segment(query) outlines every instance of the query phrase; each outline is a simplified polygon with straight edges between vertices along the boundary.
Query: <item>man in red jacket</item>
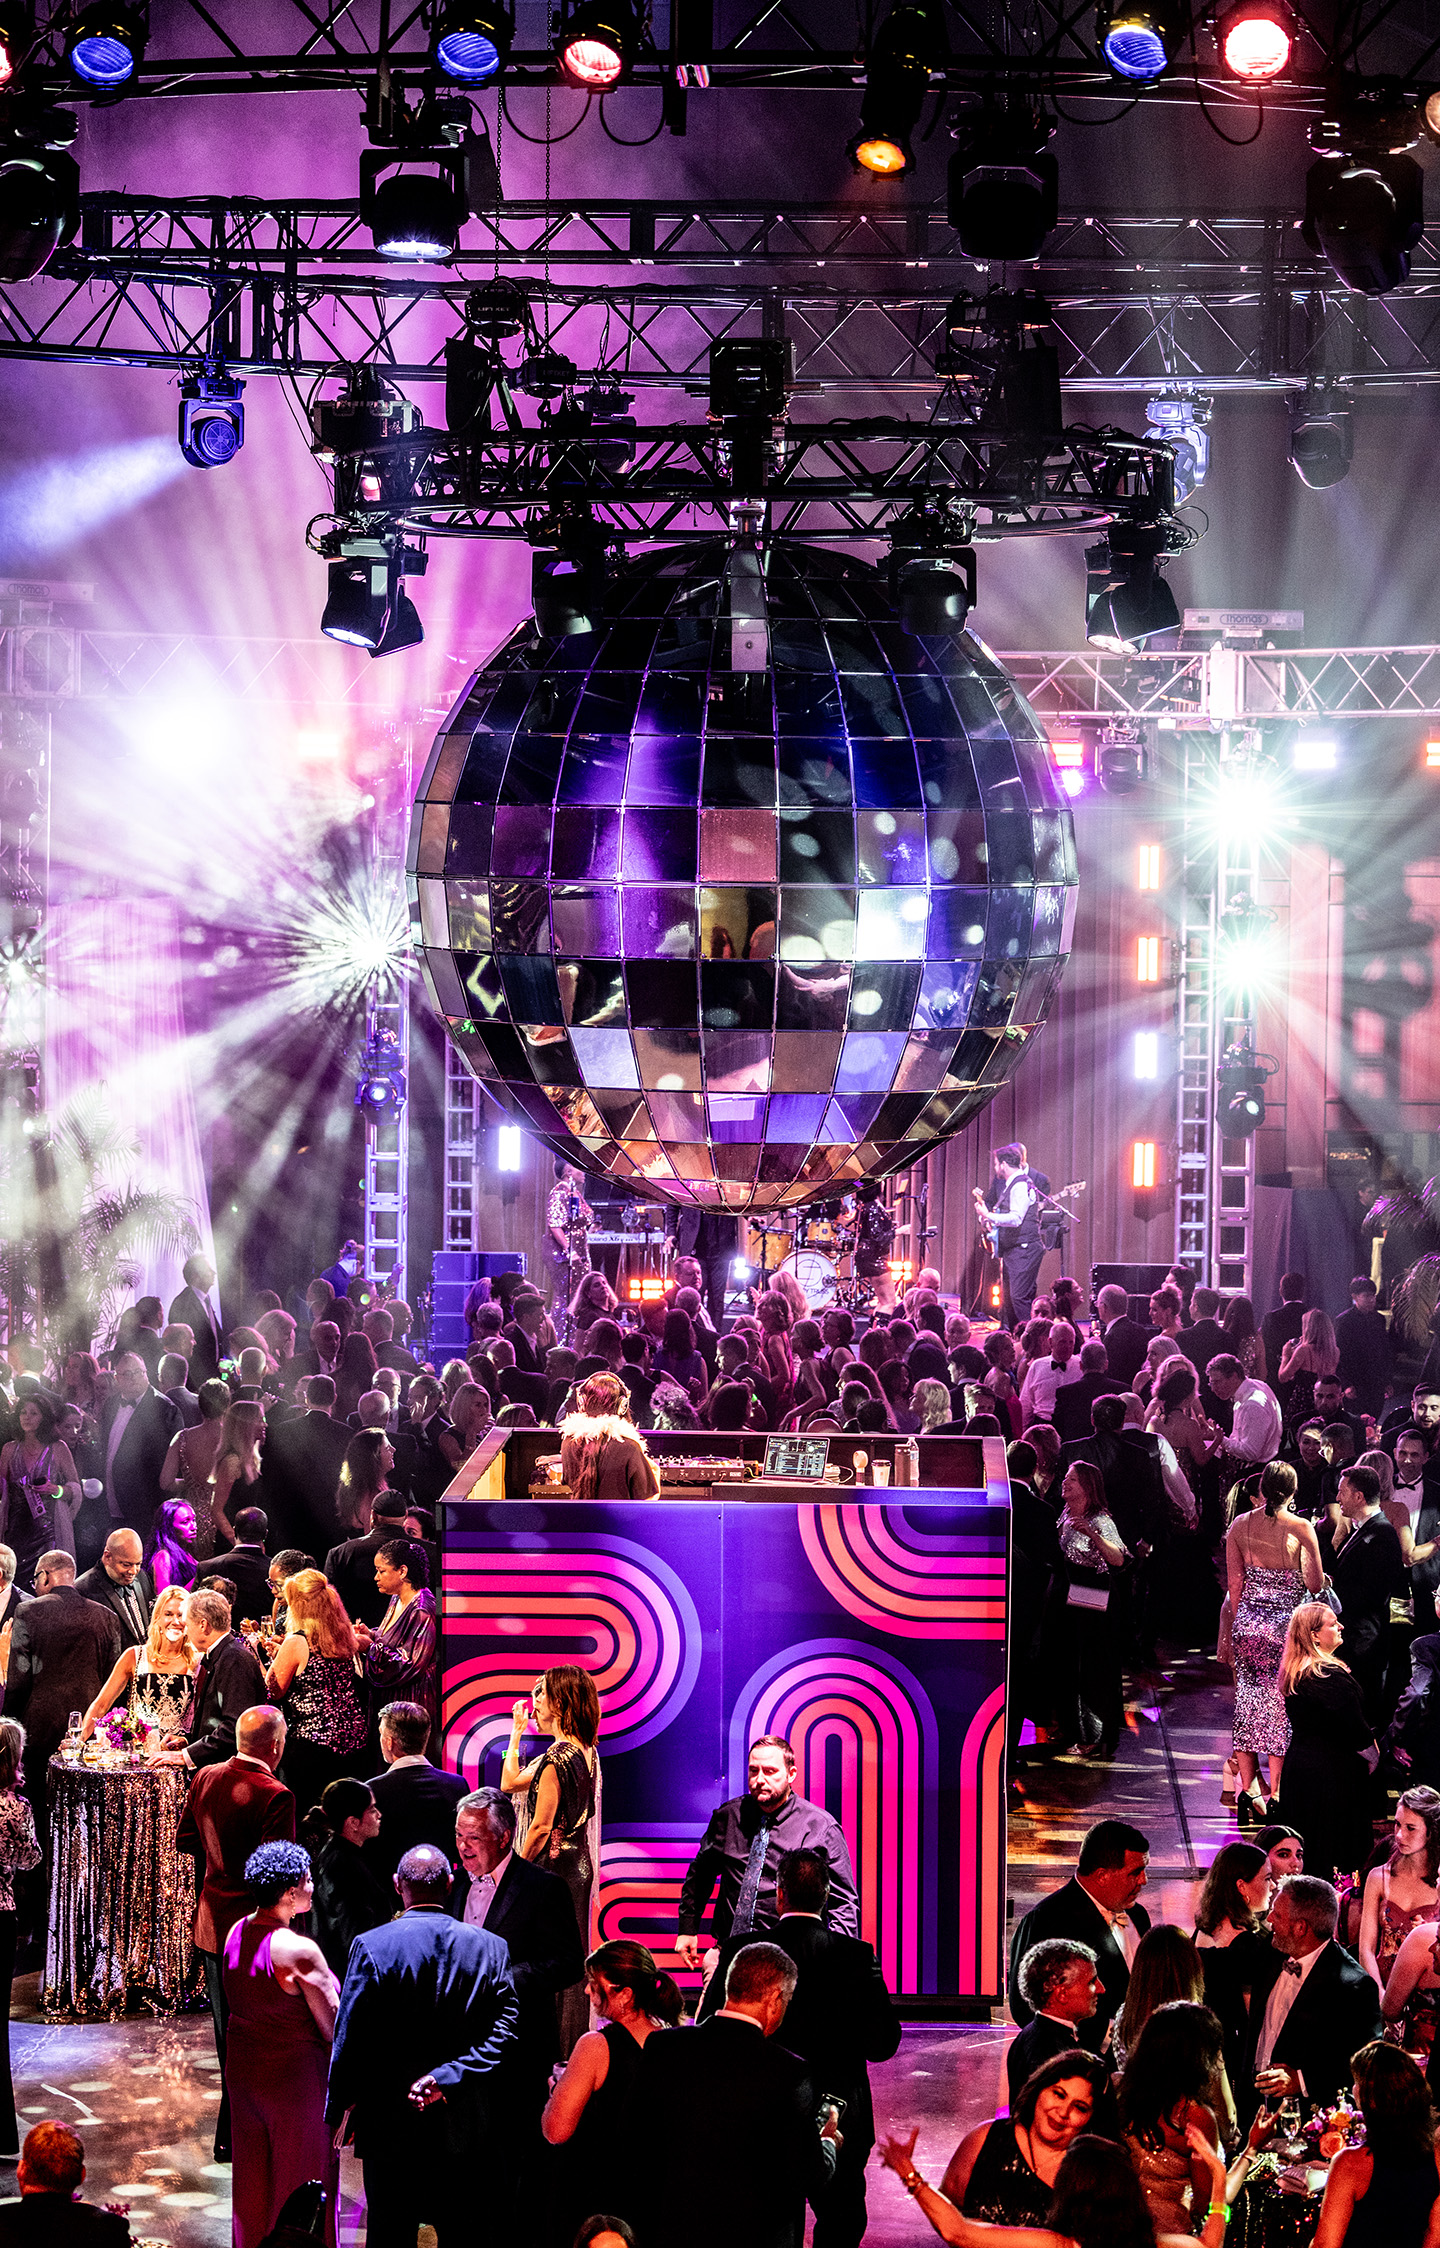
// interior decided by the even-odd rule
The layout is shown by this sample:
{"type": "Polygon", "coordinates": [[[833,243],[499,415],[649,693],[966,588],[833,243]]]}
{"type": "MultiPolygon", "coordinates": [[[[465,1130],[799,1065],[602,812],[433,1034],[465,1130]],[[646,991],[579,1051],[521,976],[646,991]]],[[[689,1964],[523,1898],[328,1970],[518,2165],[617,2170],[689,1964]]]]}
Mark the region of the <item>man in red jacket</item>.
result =
{"type": "Polygon", "coordinates": [[[224,1761],[201,1768],[192,1784],[177,1835],[177,1848],[195,1858],[201,1874],[194,1940],[203,1964],[221,2070],[222,2095],[213,2150],[216,2161],[230,2161],[230,2111],[224,2081],[228,2011],[223,1990],[223,1955],[227,1935],[249,1908],[243,1870],[250,1855],[265,1841],[294,1839],[296,1830],[294,1794],[274,1777],[285,1747],[286,1723],[278,1708],[263,1704],[243,1711],[237,1722],[237,1754],[224,1761]]]}

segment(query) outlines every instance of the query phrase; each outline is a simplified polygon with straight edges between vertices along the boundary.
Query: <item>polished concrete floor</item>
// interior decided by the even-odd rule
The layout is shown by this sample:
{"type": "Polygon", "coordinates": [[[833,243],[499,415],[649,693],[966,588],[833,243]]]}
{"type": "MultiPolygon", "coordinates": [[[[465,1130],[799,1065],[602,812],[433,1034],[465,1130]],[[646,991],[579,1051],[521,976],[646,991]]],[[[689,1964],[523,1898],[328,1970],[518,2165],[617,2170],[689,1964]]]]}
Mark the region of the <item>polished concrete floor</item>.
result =
{"type": "MultiPolygon", "coordinates": [[[[11,2039],[21,2131],[43,2115],[63,2118],[81,2130],[89,2165],[86,2198],[127,2206],[134,2237],[180,2248],[221,2248],[230,2238],[229,2172],[209,2155],[219,2087],[208,2016],[71,2026],[44,2024],[36,2015],[34,1976],[16,1981],[11,2039]]],[[[1010,1818],[1011,1908],[1017,1913],[1066,1874],[1083,1828],[1105,1812],[1132,1818],[1152,1838],[1150,1909],[1189,1926],[1197,1875],[1235,1827],[1220,1803],[1220,1769],[1229,1741],[1229,1677],[1196,1653],[1136,1682],[1118,1755],[1110,1766],[1069,1758],[1026,1764],[1019,1777],[1025,1800],[1010,1818]]],[[[920,2126],[917,2159],[926,2174],[938,2180],[960,2135],[994,2111],[1009,2031],[998,2014],[991,2025],[911,2026],[895,2059],[872,2073],[880,2128],[920,2126]]],[[[870,2241],[877,2248],[896,2248],[933,2238],[892,2176],[872,2176],[870,2241]]],[[[364,2237],[357,2167],[347,2160],[342,2180],[341,2241],[352,2248],[364,2237]]],[[[0,2193],[13,2190],[13,2172],[0,2169],[0,2193]]]]}

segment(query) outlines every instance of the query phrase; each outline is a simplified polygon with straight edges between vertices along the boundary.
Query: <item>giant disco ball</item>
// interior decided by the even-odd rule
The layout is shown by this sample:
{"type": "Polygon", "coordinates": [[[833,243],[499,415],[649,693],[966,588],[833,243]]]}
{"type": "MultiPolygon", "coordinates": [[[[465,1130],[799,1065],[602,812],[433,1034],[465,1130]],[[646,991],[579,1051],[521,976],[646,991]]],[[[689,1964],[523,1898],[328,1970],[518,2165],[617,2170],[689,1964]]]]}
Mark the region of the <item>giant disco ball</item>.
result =
{"type": "Polygon", "coordinates": [[[911,1163],[978,1114],[1012,1074],[1045,1018],[1067,958],[1077,891],[1073,825],[1033,714],[999,664],[964,633],[922,642],[899,629],[877,570],[804,546],[770,545],[766,567],[770,668],[737,671],[723,543],[649,552],[612,579],[602,629],[555,642],[522,625],[469,685],[433,745],[412,823],[409,882],[424,978],[455,1045],[500,1109],[559,1154],[644,1196],[740,1211],[796,1204],[911,1163]]]}

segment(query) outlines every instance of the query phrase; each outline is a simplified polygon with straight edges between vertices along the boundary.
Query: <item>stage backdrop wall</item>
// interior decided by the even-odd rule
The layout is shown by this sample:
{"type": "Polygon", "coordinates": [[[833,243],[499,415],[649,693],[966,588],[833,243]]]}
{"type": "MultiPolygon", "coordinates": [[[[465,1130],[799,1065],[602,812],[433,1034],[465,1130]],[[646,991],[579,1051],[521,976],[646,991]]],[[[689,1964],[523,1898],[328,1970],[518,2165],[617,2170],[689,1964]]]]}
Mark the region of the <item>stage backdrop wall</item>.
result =
{"type": "Polygon", "coordinates": [[[662,1502],[616,1507],[552,1504],[448,1505],[443,1575],[443,1732],[446,1763],[478,1784],[497,1784],[513,1704],[546,1665],[576,1660],[594,1673],[602,1702],[602,1862],[594,1937],[640,1939],[684,1982],[675,1947],[680,1884],[714,1806],[745,1789],[748,1742],[765,1733],[784,1735],[797,1752],[797,1786],[841,1821],[856,1867],[863,1930],[894,1993],[914,2000],[990,2002],[1000,1998],[1005,1899],[1004,1707],[1008,1506],[985,1505],[983,1494],[929,1491],[886,1504],[662,1502]]]}

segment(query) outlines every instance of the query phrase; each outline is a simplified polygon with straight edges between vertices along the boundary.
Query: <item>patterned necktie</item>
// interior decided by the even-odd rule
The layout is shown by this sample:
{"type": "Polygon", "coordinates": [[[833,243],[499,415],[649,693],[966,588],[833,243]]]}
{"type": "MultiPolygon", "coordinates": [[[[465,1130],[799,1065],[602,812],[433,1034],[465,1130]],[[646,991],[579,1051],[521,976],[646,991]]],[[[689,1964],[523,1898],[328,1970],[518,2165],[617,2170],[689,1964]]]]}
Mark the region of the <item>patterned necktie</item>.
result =
{"type": "Polygon", "coordinates": [[[751,1843],[732,1925],[732,1934],[745,1934],[753,1930],[759,1889],[765,1862],[772,1822],[762,1818],[751,1843]]]}

